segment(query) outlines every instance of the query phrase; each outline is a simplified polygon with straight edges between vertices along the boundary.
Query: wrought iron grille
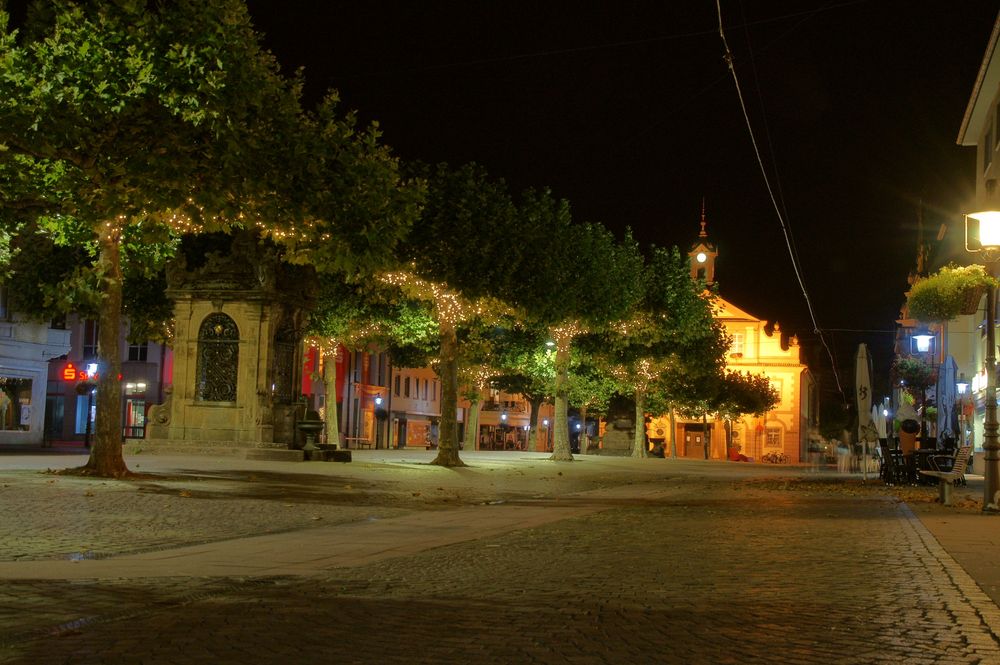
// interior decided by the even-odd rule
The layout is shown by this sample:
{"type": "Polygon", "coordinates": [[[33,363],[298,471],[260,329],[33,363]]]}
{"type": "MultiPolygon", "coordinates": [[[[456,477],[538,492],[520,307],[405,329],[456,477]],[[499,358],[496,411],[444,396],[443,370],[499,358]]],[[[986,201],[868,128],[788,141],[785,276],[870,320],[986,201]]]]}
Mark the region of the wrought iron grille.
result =
{"type": "Polygon", "coordinates": [[[225,314],[215,313],[208,316],[200,326],[198,340],[198,358],[196,372],[196,399],[201,401],[224,402],[236,401],[236,388],[239,353],[239,332],[234,320],[225,314]]]}

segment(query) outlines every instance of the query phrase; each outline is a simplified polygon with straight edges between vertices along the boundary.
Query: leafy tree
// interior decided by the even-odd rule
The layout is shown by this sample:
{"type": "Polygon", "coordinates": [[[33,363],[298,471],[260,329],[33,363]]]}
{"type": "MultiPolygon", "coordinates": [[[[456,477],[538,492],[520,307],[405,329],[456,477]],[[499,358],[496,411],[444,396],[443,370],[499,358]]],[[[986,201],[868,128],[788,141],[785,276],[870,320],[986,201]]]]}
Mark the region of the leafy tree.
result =
{"type": "Polygon", "coordinates": [[[537,450],[538,417],[541,405],[553,395],[555,373],[554,352],[545,345],[545,336],[543,331],[522,328],[506,328],[496,335],[494,349],[498,371],[492,382],[494,386],[510,394],[520,394],[528,401],[530,410],[527,450],[532,451],[537,450]]]}
{"type": "Polygon", "coordinates": [[[170,233],[194,233],[252,226],[288,245],[296,259],[299,239],[321,239],[331,244],[320,251],[329,264],[368,267],[385,251],[371,249],[374,236],[394,238],[413,203],[381,199],[394,177],[392,161],[375,144],[378,132],[353,133],[353,119],[335,120],[333,96],[311,117],[299,108],[299,82],[283,80],[272,56],[261,50],[242,0],[79,2],[37,2],[22,35],[10,29],[7,15],[0,12],[0,222],[11,235],[28,231],[31,220],[62,244],[81,234],[95,249],[93,263],[81,269],[77,282],[90,284],[99,307],[98,354],[102,369],[98,388],[96,438],[85,472],[117,477],[128,473],[121,454],[119,426],[120,400],[118,342],[123,306],[123,259],[128,244],[169,246],[170,233]],[[329,257],[346,248],[346,259],[329,257]]]}
{"type": "Polygon", "coordinates": [[[636,425],[632,456],[646,457],[644,421],[649,396],[664,392],[668,384],[661,379],[665,373],[684,372],[694,380],[708,379],[720,371],[727,342],[722,326],[713,316],[711,295],[703,290],[703,284],[690,278],[686,260],[676,248],[669,250],[654,247],[643,271],[641,298],[627,318],[611,326],[591,344],[597,356],[605,358],[605,363],[616,371],[622,390],[634,398],[636,425]]]}
{"type": "Polygon", "coordinates": [[[405,300],[395,300],[379,282],[350,280],[344,275],[336,273],[322,273],[317,276],[318,285],[314,308],[310,311],[306,332],[307,340],[323,354],[323,376],[327,405],[325,416],[325,427],[328,442],[339,446],[339,426],[335,401],[338,378],[336,363],[341,346],[350,351],[362,351],[374,346],[387,349],[394,364],[398,366],[424,366],[432,353],[436,351],[437,326],[421,303],[405,300]]]}
{"type": "Polygon", "coordinates": [[[555,344],[555,416],[552,460],[572,460],[567,419],[569,387],[569,370],[573,340],[585,332],[602,330],[612,322],[622,319],[631,311],[641,292],[638,287],[641,276],[642,259],[630,234],[620,243],[603,227],[596,224],[573,224],[567,201],[555,199],[548,190],[528,190],[522,197],[518,210],[524,235],[520,243],[526,249],[525,264],[531,268],[525,271],[516,291],[511,292],[508,300],[522,311],[529,325],[546,328],[555,344]]]}
{"type": "Polygon", "coordinates": [[[404,269],[384,274],[383,281],[398,288],[409,297],[428,303],[439,328],[439,374],[442,383],[441,406],[442,415],[437,456],[432,463],[445,466],[462,466],[457,439],[457,419],[459,332],[471,322],[499,315],[506,308],[497,298],[511,290],[520,264],[515,248],[523,243],[511,243],[516,236],[514,207],[504,182],[490,177],[481,167],[471,164],[456,168],[441,164],[432,168],[416,164],[417,173],[427,182],[426,203],[403,249],[404,269]]]}
{"type": "Polygon", "coordinates": [[[579,409],[581,421],[584,425],[580,442],[580,452],[586,454],[589,449],[589,435],[586,429],[588,414],[607,414],[612,397],[620,391],[620,384],[613,374],[594,363],[592,357],[574,348],[568,378],[568,404],[579,409]]]}

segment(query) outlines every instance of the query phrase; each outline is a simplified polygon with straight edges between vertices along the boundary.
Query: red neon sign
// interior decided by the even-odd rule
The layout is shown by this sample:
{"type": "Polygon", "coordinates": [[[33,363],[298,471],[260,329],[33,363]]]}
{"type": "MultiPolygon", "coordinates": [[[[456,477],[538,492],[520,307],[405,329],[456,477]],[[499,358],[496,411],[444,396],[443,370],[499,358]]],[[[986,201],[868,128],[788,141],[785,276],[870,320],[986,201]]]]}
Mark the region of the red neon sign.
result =
{"type": "Polygon", "coordinates": [[[65,381],[73,381],[77,380],[81,373],[75,367],[71,362],[68,362],[62,370],[62,379],[65,381]]]}

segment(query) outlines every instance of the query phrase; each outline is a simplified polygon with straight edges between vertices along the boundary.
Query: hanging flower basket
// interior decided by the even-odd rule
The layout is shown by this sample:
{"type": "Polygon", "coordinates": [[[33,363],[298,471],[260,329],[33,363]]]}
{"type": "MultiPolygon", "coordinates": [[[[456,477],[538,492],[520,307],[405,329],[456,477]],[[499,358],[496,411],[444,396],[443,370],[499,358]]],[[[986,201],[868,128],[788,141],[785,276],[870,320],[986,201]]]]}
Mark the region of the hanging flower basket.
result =
{"type": "Polygon", "coordinates": [[[967,289],[962,293],[963,301],[960,313],[964,315],[973,315],[978,311],[981,300],[986,290],[986,286],[980,286],[967,289]]]}
{"type": "Polygon", "coordinates": [[[996,280],[987,274],[982,265],[971,265],[962,267],[950,266],[943,268],[931,276],[921,279],[915,283],[908,294],[907,309],[909,316],[918,320],[928,322],[942,322],[951,320],[962,314],[975,314],[979,301],[986,288],[995,288],[997,284],[996,280]]]}

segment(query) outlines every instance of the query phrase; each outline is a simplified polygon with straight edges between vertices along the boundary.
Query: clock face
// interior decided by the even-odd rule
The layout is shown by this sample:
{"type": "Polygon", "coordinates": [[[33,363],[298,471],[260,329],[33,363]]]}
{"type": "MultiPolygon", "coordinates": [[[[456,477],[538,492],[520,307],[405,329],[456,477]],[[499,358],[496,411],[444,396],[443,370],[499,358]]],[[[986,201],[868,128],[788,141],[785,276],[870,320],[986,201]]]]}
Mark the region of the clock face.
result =
{"type": "Polygon", "coordinates": [[[696,260],[700,263],[704,263],[707,259],[707,255],[703,252],[699,252],[696,256],[696,260]]]}

